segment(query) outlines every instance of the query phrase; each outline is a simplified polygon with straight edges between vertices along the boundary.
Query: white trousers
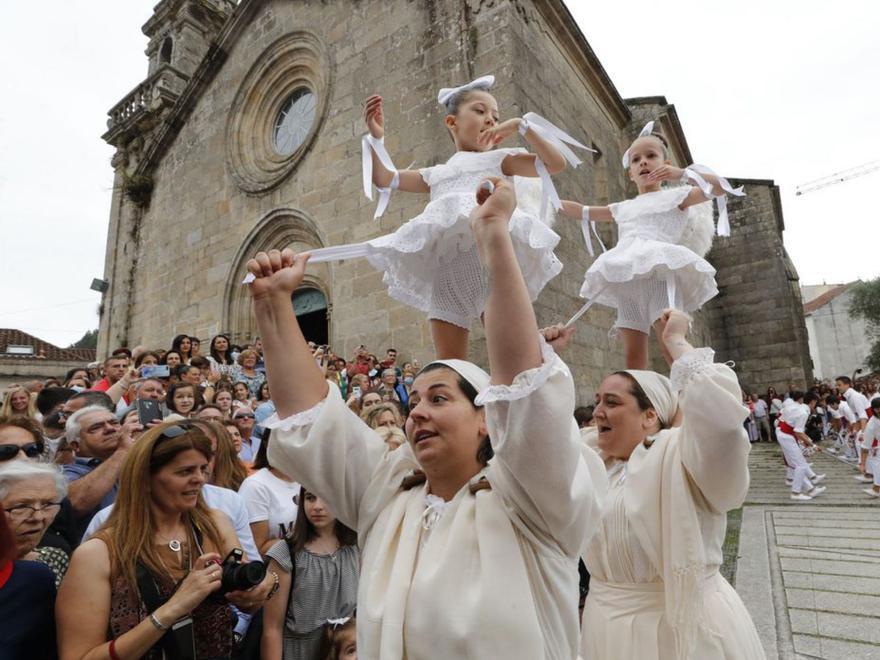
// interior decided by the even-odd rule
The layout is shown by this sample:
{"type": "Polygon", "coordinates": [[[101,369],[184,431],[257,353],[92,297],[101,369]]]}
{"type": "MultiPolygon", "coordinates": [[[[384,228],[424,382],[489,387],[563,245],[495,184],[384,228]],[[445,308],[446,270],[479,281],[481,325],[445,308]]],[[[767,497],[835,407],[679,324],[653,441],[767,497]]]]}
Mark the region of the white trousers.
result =
{"type": "Polygon", "coordinates": [[[880,487],[880,455],[869,455],[866,461],[866,474],[873,474],[873,480],[874,486],[880,487]]]}
{"type": "Polygon", "coordinates": [[[812,490],[814,486],[811,480],[815,475],[804,457],[799,445],[794,437],[781,431],[777,431],[777,438],[787,463],[793,469],[792,474],[792,491],[795,493],[807,493],[812,490]]]}

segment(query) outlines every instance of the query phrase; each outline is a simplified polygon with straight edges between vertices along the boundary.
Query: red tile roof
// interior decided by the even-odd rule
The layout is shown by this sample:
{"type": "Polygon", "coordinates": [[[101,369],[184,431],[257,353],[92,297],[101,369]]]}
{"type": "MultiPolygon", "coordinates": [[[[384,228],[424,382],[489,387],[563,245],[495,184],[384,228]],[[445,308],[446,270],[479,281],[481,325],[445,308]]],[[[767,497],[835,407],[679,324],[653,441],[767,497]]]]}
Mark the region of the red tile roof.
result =
{"type": "Polygon", "coordinates": [[[38,356],[44,356],[46,360],[67,361],[79,363],[88,363],[95,360],[96,349],[63,349],[27,333],[16,329],[0,329],[0,359],[43,359],[38,356]],[[8,354],[8,349],[6,348],[11,345],[16,346],[33,346],[33,353],[26,355],[8,354]]]}
{"type": "Polygon", "coordinates": [[[853,283],[839,285],[822,294],[810,301],[804,303],[804,314],[807,315],[817,310],[827,304],[846,291],[853,283]]]}

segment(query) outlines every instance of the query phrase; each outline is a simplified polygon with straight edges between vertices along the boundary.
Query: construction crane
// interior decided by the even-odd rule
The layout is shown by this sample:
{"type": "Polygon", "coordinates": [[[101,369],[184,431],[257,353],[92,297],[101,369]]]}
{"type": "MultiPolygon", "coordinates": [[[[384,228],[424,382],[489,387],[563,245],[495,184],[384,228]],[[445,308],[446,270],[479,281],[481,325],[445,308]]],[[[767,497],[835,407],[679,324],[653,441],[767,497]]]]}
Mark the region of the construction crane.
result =
{"type": "Polygon", "coordinates": [[[806,194],[823,188],[841,183],[851,179],[863,176],[875,171],[880,170],[880,160],[878,160],[832,174],[797,186],[796,191],[796,196],[806,194]]]}

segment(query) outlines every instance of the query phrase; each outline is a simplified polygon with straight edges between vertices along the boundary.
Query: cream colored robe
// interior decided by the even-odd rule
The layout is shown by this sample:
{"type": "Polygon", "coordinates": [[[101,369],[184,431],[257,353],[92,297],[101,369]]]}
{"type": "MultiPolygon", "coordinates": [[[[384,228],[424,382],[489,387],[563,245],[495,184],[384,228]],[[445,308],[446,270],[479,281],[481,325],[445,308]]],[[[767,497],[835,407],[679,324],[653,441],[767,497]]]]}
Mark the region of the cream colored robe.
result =
{"type": "MultiPolygon", "coordinates": [[[[585,606],[581,652],[586,660],[647,660],[683,657],[674,639],[672,623],[677,618],[693,624],[689,658],[704,659],[754,660],[765,657],[757,633],[742,601],[718,571],[723,560],[722,551],[726,528],[726,512],[742,505],[749,486],[748,455],[751,447],[742,423],[748,413],[741,401],[741,390],[735,373],[728,366],[712,363],[712,349],[696,349],[674,364],[671,377],[674,389],[680,390],[680,406],[683,412],[682,426],[657,433],[650,447],[640,444],[628,460],[623,488],[623,522],[600,527],[585,558],[591,577],[591,590],[585,606]],[[653,570],[642,568],[636,582],[622,575],[604,575],[605,566],[591,565],[590,556],[639,555],[645,553],[653,570]],[[688,590],[675,592],[676,579],[701,573],[697,598],[681,598],[688,590]],[[608,530],[616,530],[613,538],[607,538],[608,530]],[[639,544],[637,551],[624,545],[639,544]]],[[[605,516],[620,514],[609,501],[605,516]]],[[[584,433],[583,442],[594,444],[594,433],[584,433]]]]}
{"type": "Polygon", "coordinates": [[[358,599],[358,656],[363,660],[435,660],[442,659],[571,660],[578,655],[578,589],[577,558],[600,514],[594,480],[604,483],[604,467],[593,452],[583,453],[573,418],[574,392],[570,371],[548,346],[543,344],[544,366],[520,374],[511,386],[491,386],[477,399],[484,404],[495,457],[472,482],[485,476],[493,488],[472,494],[463,486],[430,531],[423,531],[426,485],[403,491],[400,482],[419,467],[408,444],[389,453],[381,439],[347,408],[333,385],[326,399],[316,407],[281,421],[274,417],[265,424],[274,429],[268,452],[273,465],[325,499],[340,521],[358,531],[362,562],[358,599]]]}

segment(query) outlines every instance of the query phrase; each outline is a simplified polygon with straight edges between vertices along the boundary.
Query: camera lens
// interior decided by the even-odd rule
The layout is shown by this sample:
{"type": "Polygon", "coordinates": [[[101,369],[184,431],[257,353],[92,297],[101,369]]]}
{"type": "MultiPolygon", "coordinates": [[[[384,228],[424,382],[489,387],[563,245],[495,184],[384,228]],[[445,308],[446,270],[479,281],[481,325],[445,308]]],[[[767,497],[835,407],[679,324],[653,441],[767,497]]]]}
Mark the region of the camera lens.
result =
{"type": "Polygon", "coordinates": [[[261,562],[256,561],[243,564],[228,564],[223,567],[221,593],[226,593],[230,591],[247,590],[261,583],[265,576],[266,572],[266,566],[261,562]]]}

